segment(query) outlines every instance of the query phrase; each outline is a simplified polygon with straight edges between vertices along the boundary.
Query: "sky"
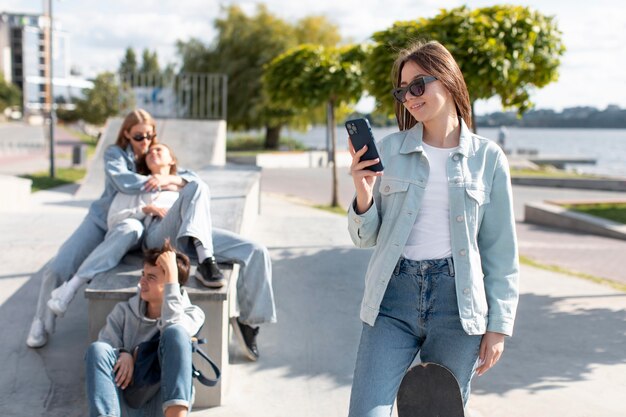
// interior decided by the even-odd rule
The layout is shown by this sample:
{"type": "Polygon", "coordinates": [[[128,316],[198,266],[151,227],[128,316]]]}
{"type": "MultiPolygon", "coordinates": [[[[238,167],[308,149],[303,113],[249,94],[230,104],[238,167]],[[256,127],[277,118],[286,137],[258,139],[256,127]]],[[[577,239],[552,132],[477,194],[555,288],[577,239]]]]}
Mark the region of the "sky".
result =
{"type": "MultiPolygon", "coordinates": [[[[626,109],[626,9],[620,0],[600,0],[577,2],[570,0],[507,1],[403,0],[386,1],[374,0],[317,0],[313,3],[290,0],[264,0],[272,13],[293,22],[307,15],[324,15],[339,26],[342,37],[353,42],[366,42],[374,32],[390,27],[394,22],[435,16],[440,8],[451,8],[466,4],[471,8],[510,3],[531,7],[555,18],[567,50],[561,61],[559,80],[533,93],[531,97],[537,108],[550,108],[558,111],[564,108],[579,106],[592,106],[603,109],[612,103],[626,109]]],[[[139,55],[144,48],[157,51],[160,65],[177,61],[175,41],[197,38],[208,44],[216,37],[212,21],[221,14],[221,6],[238,4],[248,13],[255,12],[257,1],[231,0],[109,0],[105,1],[51,0],[53,4],[54,17],[70,35],[71,53],[71,65],[81,70],[83,74],[91,76],[101,71],[117,69],[127,47],[132,46],[139,55]]],[[[43,0],[0,0],[0,11],[38,13],[42,12],[44,4],[43,0]]],[[[476,103],[477,114],[501,110],[498,97],[476,103]]],[[[359,105],[359,110],[367,111],[372,104],[372,100],[363,100],[359,105]]]]}

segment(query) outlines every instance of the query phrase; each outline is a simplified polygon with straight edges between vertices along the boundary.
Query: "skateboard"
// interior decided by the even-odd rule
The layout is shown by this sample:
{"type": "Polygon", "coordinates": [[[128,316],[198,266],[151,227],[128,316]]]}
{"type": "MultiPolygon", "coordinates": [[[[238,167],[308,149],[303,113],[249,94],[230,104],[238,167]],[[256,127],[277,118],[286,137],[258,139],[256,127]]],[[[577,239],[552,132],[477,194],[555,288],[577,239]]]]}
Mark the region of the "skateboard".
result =
{"type": "Polygon", "coordinates": [[[454,375],[446,367],[433,363],[422,363],[408,370],[401,382],[397,396],[397,403],[398,417],[464,417],[464,406],[459,385],[454,375]]]}

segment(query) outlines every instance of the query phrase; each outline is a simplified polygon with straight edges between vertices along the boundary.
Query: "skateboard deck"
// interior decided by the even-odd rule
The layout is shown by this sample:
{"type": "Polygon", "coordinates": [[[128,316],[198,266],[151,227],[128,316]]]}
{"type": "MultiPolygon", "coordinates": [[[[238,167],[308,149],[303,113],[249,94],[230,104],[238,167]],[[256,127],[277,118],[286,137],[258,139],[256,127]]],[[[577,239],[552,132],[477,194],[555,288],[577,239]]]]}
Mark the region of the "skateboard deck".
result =
{"type": "Polygon", "coordinates": [[[464,417],[464,406],[459,385],[454,375],[446,367],[433,363],[422,363],[408,370],[401,383],[397,396],[398,417],[464,417]]]}

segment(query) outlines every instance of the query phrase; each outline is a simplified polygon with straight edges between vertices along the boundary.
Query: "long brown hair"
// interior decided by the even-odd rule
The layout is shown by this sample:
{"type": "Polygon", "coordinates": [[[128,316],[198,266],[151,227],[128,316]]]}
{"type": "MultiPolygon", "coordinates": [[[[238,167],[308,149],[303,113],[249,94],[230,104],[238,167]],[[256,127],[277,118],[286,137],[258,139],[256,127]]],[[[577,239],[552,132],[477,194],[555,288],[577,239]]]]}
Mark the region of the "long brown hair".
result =
{"type": "Polygon", "coordinates": [[[141,155],[139,159],[136,164],[137,173],[144,175],[151,175],[151,172],[147,165],[146,160],[148,153],[153,146],[159,145],[164,147],[168,150],[173,161],[173,163],[170,167],[169,175],[176,175],[178,171],[177,166],[178,161],[176,156],[170,147],[162,143],[153,143],[149,146],[147,154],[141,155]]]}
{"type": "MultiPolygon", "coordinates": [[[[450,52],[441,44],[436,41],[418,41],[401,51],[393,66],[392,79],[395,88],[400,87],[402,69],[407,62],[412,61],[416,63],[428,73],[436,77],[450,93],[454,101],[457,113],[471,130],[471,106],[467,87],[460,69],[450,52]]],[[[414,126],[418,121],[411,115],[402,103],[395,102],[394,107],[397,122],[400,130],[407,130],[414,126]]]]}
{"type": "MultiPolygon", "coordinates": [[[[117,139],[115,144],[125,150],[129,143],[129,139],[125,136],[124,132],[129,132],[136,124],[146,124],[152,126],[154,135],[156,132],[156,123],[154,119],[146,110],[140,109],[135,109],[126,116],[120,128],[117,139]]],[[[156,136],[155,136],[152,143],[156,143],[158,141],[156,136]]]]}

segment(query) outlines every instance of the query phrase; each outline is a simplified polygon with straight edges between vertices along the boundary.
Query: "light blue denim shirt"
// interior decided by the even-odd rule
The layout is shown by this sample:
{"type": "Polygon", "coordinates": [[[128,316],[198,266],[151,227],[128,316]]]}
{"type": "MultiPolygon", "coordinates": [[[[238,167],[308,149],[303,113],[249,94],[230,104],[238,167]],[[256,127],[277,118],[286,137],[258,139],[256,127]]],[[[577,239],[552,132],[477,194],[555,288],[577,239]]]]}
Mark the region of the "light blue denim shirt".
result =
{"type": "MultiPolygon", "coordinates": [[[[461,119],[460,147],[448,158],[447,168],[452,257],[454,261],[457,298],[461,323],[467,334],[476,335],[491,331],[511,335],[518,301],[519,267],[509,168],[505,155],[495,143],[472,133],[461,119]]],[[[419,123],[411,129],[391,134],[376,144],[385,169],[383,176],[378,178],[374,186],[374,202],[368,211],[359,215],[355,212],[354,201],[348,211],[349,231],[355,246],[362,248],[375,247],[366,273],[364,298],[361,307],[361,319],[370,325],[374,325],[388,283],[410,234],[422,201],[429,174],[429,165],[422,146],[423,125],[419,123]]]]}

